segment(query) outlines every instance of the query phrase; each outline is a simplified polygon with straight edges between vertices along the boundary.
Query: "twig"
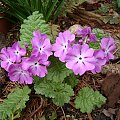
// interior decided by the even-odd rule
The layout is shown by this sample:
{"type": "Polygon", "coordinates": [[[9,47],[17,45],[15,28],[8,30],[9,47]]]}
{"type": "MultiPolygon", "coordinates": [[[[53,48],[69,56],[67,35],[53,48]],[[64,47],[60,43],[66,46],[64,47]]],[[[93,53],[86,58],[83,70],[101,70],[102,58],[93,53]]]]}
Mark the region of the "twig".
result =
{"type": "Polygon", "coordinates": [[[61,106],[61,109],[63,113],[65,120],[67,120],[65,116],[65,114],[63,108],[61,106]]]}
{"type": "Polygon", "coordinates": [[[120,48],[119,48],[117,49],[112,53],[115,54],[120,48]]]}
{"type": "Polygon", "coordinates": [[[91,117],[91,113],[87,113],[89,120],[93,120],[92,115],[91,117]]]}

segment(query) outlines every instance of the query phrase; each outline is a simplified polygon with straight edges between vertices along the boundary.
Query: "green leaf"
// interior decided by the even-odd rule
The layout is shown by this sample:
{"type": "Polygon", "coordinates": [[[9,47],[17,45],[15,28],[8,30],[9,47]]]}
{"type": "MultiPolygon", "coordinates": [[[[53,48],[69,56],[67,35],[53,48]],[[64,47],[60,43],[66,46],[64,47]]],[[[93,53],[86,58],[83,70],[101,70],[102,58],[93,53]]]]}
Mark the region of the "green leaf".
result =
{"type": "Polygon", "coordinates": [[[89,43],[89,47],[97,50],[98,49],[100,49],[100,41],[96,41],[98,42],[91,42],[89,43]]]}
{"type": "Polygon", "coordinates": [[[54,87],[53,89],[54,85],[52,84],[55,84],[45,78],[40,79],[39,77],[35,77],[34,80],[35,78],[34,83],[35,81],[34,88],[36,92],[34,93],[38,94],[45,95],[45,97],[54,98],[55,97],[54,94],[54,87]]]}
{"type": "MultiPolygon", "coordinates": [[[[58,0],[54,0],[54,1],[51,6],[49,6],[49,9],[48,12],[47,11],[46,18],[45,19],[48,23],[50,17],[52,17],[51,15],[52,15],[52,13],[57,3],[58,3],[58,0]]],[[[48,5],[49,5],[49,4],[48,5]]]]}
{"type": "Polygon", "coordinates": [[[36,12],[32,12],[34,13],[28,17],[27,16],[27,20],[26,18],[21,26],[20,33],[21,34],[20,39],[21,41],[20,42],[21,46],[25,47],[24,46],[25,42],[26,43],[28,44],[30,49],[32,49],[31,42],[33,36],[32,32],[33,34],[33,31],[38,30],[40,30],[40,32],[48,35],[52,34],[50,32],[50,28],[48,24],[47,25],[44,19],[43,20],[43,15],[41,14],[37,11],[34,11],[36,12]]]}
{"type": "Polygon", "coordinates": [[[55,89],[56,93],[55,91],[55,97],[56,98],[52,99],[53,103],[57,105],[58,106],[62,106],[65,104],[63,103],[68,103],[70,100],[70,96],[73,96],[74,94],[74,92],[70,85],[64,84],[58,84],[60,85],[56,84],[55,89]]]}
{"type": "Polygon", "coordinates": [[[57,119],[57,113],[56,112],[52,112],[52,114],[49,118],[50,120],[54,120],[57,119]]]}
{"type": "Polygon", "coordinates": [[[95,28],[91,31],[96,34],[97,39],[100,40],[104,37],[105,37],[105,33],[102,29],[96,28],[95,28]]]}
{"type": "Polygon", "coordinates": [[[27,16],[27,20],[26,18],[21,26],[20,33],[21,34],[19,44],[20,42],[20,44],[23,48],[25,45],[23,44],[27,43],[29,47],[30,51],[32,48],[31,41],[33,37],[33,31],[41,30],[39,31],[42,33],[47,34],[51,41],[52,42],[54,42],[55,39],[58,34],[59,29],[57,28],[60,26],[55,25],[47,24],[45,20],[43,19],[43,15],[41,14],[37,11],[34,11],[36,12],[32,12],[34,13],[28,17],[27,16]]]}
{"type": "Polygon", "coordinates": [[[109,8],[108,4],[103,5],[105,4],[101,4],[101,8],[100,6],[99,11],[102,13],[107,13],[109,10],[109,8]]]}
{"type": "Polygon", "coordinates": [[[64,0],[61,0],[58,5],[57,9],[54,14],[54,20],[56,20],[56,19],[61,12],[62,10],[63,5],[64,7],[64,0]]]}
{"type": "Polygon", "coordinates": [[[78,84],[79,80],[80,79],[76,79],[78,78],[73,74],[71,74],[67,77],[66,77],[64,82],[71,86],[73,88],[78,84]]]}
{"type": "Polygon", "coordinates": [[[71,97],[74,93],[70,85],[65,84],[61,83],[59,83],[45,79],[46,78],[42,79],[37,79],[39,78],[35,79],[35,83],[34,88],[36,92],[36,94],[46,95],[45,96],[45,97],[52,98],[53,103],[59,106],[63,106],[65,104],[63,103],[68,103],[70,99],[70,95],[71,97]]]}
{"type": "Polygon", "coordinates": [[[53,57],[52,56],[50,60],[51,62],[51,63],[48,69],[48,73],[46,77],[47,77],[48,80],[51,80],[55,82],[63,82],[64,78],[65,78],[71,74],[72,72],[72,71],[66,68],[65,64],[61,62],[58,58],[53,57]]]}
{"type": "Polygon", "coordinates": [[[29,99],[29,98],[28,94],[32,91],[27,87],[29,86],[25,86],[24,88],[23,86],[23,89],[18,88],[18,87],[14,89],[14,91],[8,95],[7,99],[4,100],[3,103],[0,104],[0,119],[4,120],[5,118],[5,120],[9,117],[10,119],[13,115],[14,118],[14,114],[16,114],[21,111],[22,111],[23,107],[24,109],[26,105],[25,104],[29,99]]]}
{"type": "Polygon", "coordinates": [[[25,19],[35,11],[39,11],[39,13],[43,14],[43,17],[46,21],[47,22],[51,20],[51,19],[55,20],[57,18],[61,11],[62,5],[63,7],[64,0],[60,1],[61,0],[13,0],[15,1],[9,0],[1,0],[1,1],[4,5],[3,7],[0,3],[0,11],[1,11],[8,14],[10,16],[9,20],[11,18],[15,18],[15,20],[13,21],[23,23],[24,18],[25,19]],[[17,17],[17,21],[15,21],[16,19],[17,17]],[[6,6],[8,7],[5,7],[6,6]]]}
{"type": "Polygon", "coordinates": [[[101,107],[101,105],[105,103],[106,99],[105,97],[101,95],[98,91],[94,91],[92,88],[86,87],[84,88],[82,88],[79,92],[77,97],[75,101],[75,105],[76,109],[81,109],[79,110],[83,113],[87,112],[88,113],[92,112],[92,110],[94,110],[97,105],[97,107],[101,107]]]}
{"type": "Polygon", "coordinates": [[[45,116],[42,116],[42,118],[41,116],[39,120],[46,120],[45,116]]]}

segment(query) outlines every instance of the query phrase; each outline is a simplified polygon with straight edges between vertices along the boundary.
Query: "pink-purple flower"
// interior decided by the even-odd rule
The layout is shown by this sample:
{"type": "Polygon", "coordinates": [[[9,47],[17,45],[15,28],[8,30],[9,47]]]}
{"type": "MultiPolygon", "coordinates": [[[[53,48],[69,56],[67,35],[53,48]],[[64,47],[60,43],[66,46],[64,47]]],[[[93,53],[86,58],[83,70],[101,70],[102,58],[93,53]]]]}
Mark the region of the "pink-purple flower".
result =
{"type": "Polygon", "coordinates": [[[102,50],[95,50],[94,54],[93,54],[95,58],[95,64],[94,62],[95,67],[92,71],[92,73],[95,73],[93,74],[101,72],[101,70],[102,66],[106,64],[106,60],[104,51],[102,50]]]}
{"type": "Polygon", "coordinates": [[[73,70],[74,74],[76,75],[80,74],[78,75],[83,75],[86,71],[93,70],[95,68],[94,61],[95,63],[95,59],[93,55],[94,54],[94,50],[92,48],[88,48],[90,47],[86,44],[81,45],[79,44],[75,44],[71,47],[73,48],[70,48],[66,56],[66,67],[72,70],[73,70]]]}
{"type": "Polygon", "coordinates": [[[40,33],[39,29],[38,31],[34,31],[33,34],[34,36],[31,42],[32,44],[33,50],[32,51],[32,55],[38,56],[39,55],[46,54],[48,58],[51,54],[52,56],[52,46],[49,39],[46,34],[44,34],[40,33]]]}
{"type": "Polygon", "coordinates": [[[71,32],[67,30],[68,31],[60,32],[58,37],[56,39],[56,43],[54,44],[53,45],[54,56],[57,57],[59,57],[59,60],[63,62],[65,62],[65,58],[68,51],[71,46],[71,43],[73,43],[75,39],[75,35],[71,33],[71,32]]]}
{"type": "Polygon", "coordinates": [[[87,43],[90,42],[96,42],[97,40],[97,38],[94,32],[93,34],[92,31],[90,27],[85,27],[87,28],[83,28],[81,31],[81,29],[77,31],[77,35],[81,35],[81,36],[84,41],[85,38],[87,43]]]}
{"type": "Polygon", "coordinates": [[[9,67],[9,71],[8,75],[11,81],[17,81],[21,84],[32,84],[33,79],[28,71],[22,69],[22,65],[20,64],[14,64],[9,67]]]}
{"type": "Polygon", "coordinates": [[[8,75],[11,81],[17,81],[22,84],[32,84],[33,80],[32,76],[46,77],[44,76],[48,73],[47,68],[50,64],[49,60],[48,62],[48,58],[51,54],[52,56],[52,51],[54,51],[54,56],[59,58],[60,61],[65,62],[67,68],[72,70],[73,71],[75,75],[83,75],[86,71],[90,71],[93,73],[99,73],[101,70],[102,66],[106,64],[109,60],[114,58],[113,52],[115,48],[114,38],[103,38],[100,43],[101,49],[97,50],[95,50],[89,47],[87,43],[92,42],[96,42],[97,39],[95,34],[92,31],[90,27],[85,27],[87,28],[79,29],[77,32],[78,35],[75,39],[75,34],[72,34],[71,32],[67,30],[63,32],[60,32],[57,38],[56,37],[56,41],[52,46],[48,37],[46,34],[42,34],[39,30],[33,32],[33,38],[31,42],[33,50],[32,48],[31,56],[29,57],[25,57],[26,53],[26,49],[20,47],[20,46],[17,42],[12,45],[12,47],[4,48],[1,50],[0,57],[1,67],[8,71],[8,75]]]}
{"type": "Polygon", "coordinates": [[[114,39],[110,37],[111,38],[104,38],[102,39],[100,44],[101,48],[105,53],[106,60],[109,61],[110,59],[114,59],[113,51],[115,50],[115,46],[114,39]]]}
{"type": "Polygon", "coordinates": [[[26,53],[26,49],[20,47],[19,43],[17,42],[16,42],[12,45],[11,49],[11,53],[12,51],[14,53],[16,57],[16,61],[14,62],[21,62],[21,57],[25,55],[26,53]]]}
{"type": "Polygon", "coordinates": [[[12,51],[11,53],[11,48],[10,47],[6,48],[2,48],[0,55],[1,63],[1,67],[5,69],[7,72],[9,68],[11,64],[12,64],[16,61],[16,57],[14,53],[12,51]]]}
{"type": "Polygon", "coordinates": [[[36,76],[36,75],[40,77],[45,77],[45,76],[48,72],[46,67],[49,66],[50,62],[48,60],[47,62],[47,57],[44,53],[43,55],[37,56],[32,56],[29,58],[23,58],[22,67],[24,70],[28,70],[32,75],[36,76]]]}

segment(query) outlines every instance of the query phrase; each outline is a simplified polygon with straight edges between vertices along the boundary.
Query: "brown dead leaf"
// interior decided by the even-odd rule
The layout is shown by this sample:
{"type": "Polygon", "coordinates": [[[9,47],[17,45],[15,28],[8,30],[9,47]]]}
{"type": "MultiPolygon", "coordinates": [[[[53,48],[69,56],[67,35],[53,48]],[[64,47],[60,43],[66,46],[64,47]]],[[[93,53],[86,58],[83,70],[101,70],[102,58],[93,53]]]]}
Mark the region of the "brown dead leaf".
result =
{"type": "Polygon", "coordinates": [[[104,109],[103,109],[102,113],[103,112],[106,116],[111,118],[111,120],[114,120],[113,116],[115,113],[116,109],[108,108],[108,110],[104,109]]]}
{"type": "Polygon", "coordinates": [[[102,88],[101,89],[105,92],[103,93],[107,96],[108,100],[107,106],[112,107],[114,107],[115,103],[119,100],[120,94],[120,75],[118,74],[109,74],[104,80],[102,84],[102,88]]]}

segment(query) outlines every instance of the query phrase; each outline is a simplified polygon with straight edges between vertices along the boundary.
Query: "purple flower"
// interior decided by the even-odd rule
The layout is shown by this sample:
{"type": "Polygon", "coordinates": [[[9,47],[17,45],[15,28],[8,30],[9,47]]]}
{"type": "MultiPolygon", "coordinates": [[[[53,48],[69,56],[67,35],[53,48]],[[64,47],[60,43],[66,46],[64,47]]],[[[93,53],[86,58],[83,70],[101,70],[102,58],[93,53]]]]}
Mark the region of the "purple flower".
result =
{"type": "Polygon", "coordinates": [[[21,57],[25,55],[26,53],[26,49],[20,47],[19,43],[17,42],[16,42],[12,45],[11,49],[11,53],[12,52],[15,54],[16,58],[16,62],[21,62],[21,57]]]}
{"type": "Polygon", "coordinates": [[[57,43],[53,44],[53,51],[55,51],[54,55],[55,57],[59,57],[59,60],[63,62],[65,62],[65,58],[69,48],[71,47],[71,43],[75,40],[75,35],[73,34],[71,34],[71,32],[67,30],[68,31],[62,32],[64,33],[60,32],[58,37],[56,38],[56,42],[57,43]]]}
{"type": "Polygon", "coordinates": [[[6,48],[2,48],[0,56],[1,61],[2,59],[1,63],[1,67],[5,69],[7,72],[8,70],[10,65],[14,63],[16,59],[16,58],[13,52],[11,52],[11,48],[9,46],[6,50],[6,48]]]}
{"type": "Polygon", "coordinates": [[[33,79],[30,75],[28,71],[22,69],[22,68],[21,64],[14,64],[9,67],[9,71],[8,75],[11,81],[17,81],[22,84],[32,84],[33,79]]]}
{"type": "Polygon", "coordinates": [[[114,55],[111,53],[114,51],[115,47],[114,39],[112,38],[103,38],[101,41],[100,45],[102,49],[105,53],[106,60],[109,61],[110,59],[114,59],[114,55]]]}
{"type": "Polygon", "coordinates": [[[36,75],[40,77],[44,77],[48,72],[46,68],[47,65],[48,67],[50,63],[49,62],[48,60],[47,62],[47,57],[45,54],[40,56],[35,57],[37,56],[32,56],[29,58],[23,58],[22,67],[24,70],[28,70],[32,75],[36,76],[36,75]]]}
{"type": "Polygon", "coordinates": [[[95,73],[93,74],[101,72],[101,67],[106,64],[105,52],[104,54],[103,50],[96,50],[93,55],[94,55],[95,59],[95,64],[94,62],[95,67],[92,71],[92,73],[95,73]]]}
{"type": "Polygon", "coordinates": [[[78,75],[77,74],[81,75],[85,73],[86,71],[93,70],[95,67],[93,63],[95,62],[95,59],[93,55],[94,54],[94,50],[92,48],[88,48],[90,47],[86,44],[81,45],[79,44],[74,44],[72,48],[69,49],[71,50],[69,50],[67,55],[66,56],[66,67],[72,70],[73,70],[74,74],[78,75]]]}
{"type": "Polygon", "coordinates": [[[38,56],[39,55],[46,54],[47,56],[48,57],[53,54],[52,53],[51,50],[52,52],[52,46],[49,39],[46,34],[44,34],[40,33],[39,29],[38,31],[34,31],[33,34],[34,36],[31,42],[32,42],[33,52],[32,50],[32,55],[38,56]]]}
{"type": "Polygon", "coordinates": [[[92,42],[96,42],[97,38],[94,32],[93,34],[92,31],[90,27],[86,27],[86,28],[81,29],[83,30],[78,30],[77,33],[77,35],[81,35],[83,40],[84,39],[86,38],[88,43],[89,42],[91,41],[92,42]]]}

